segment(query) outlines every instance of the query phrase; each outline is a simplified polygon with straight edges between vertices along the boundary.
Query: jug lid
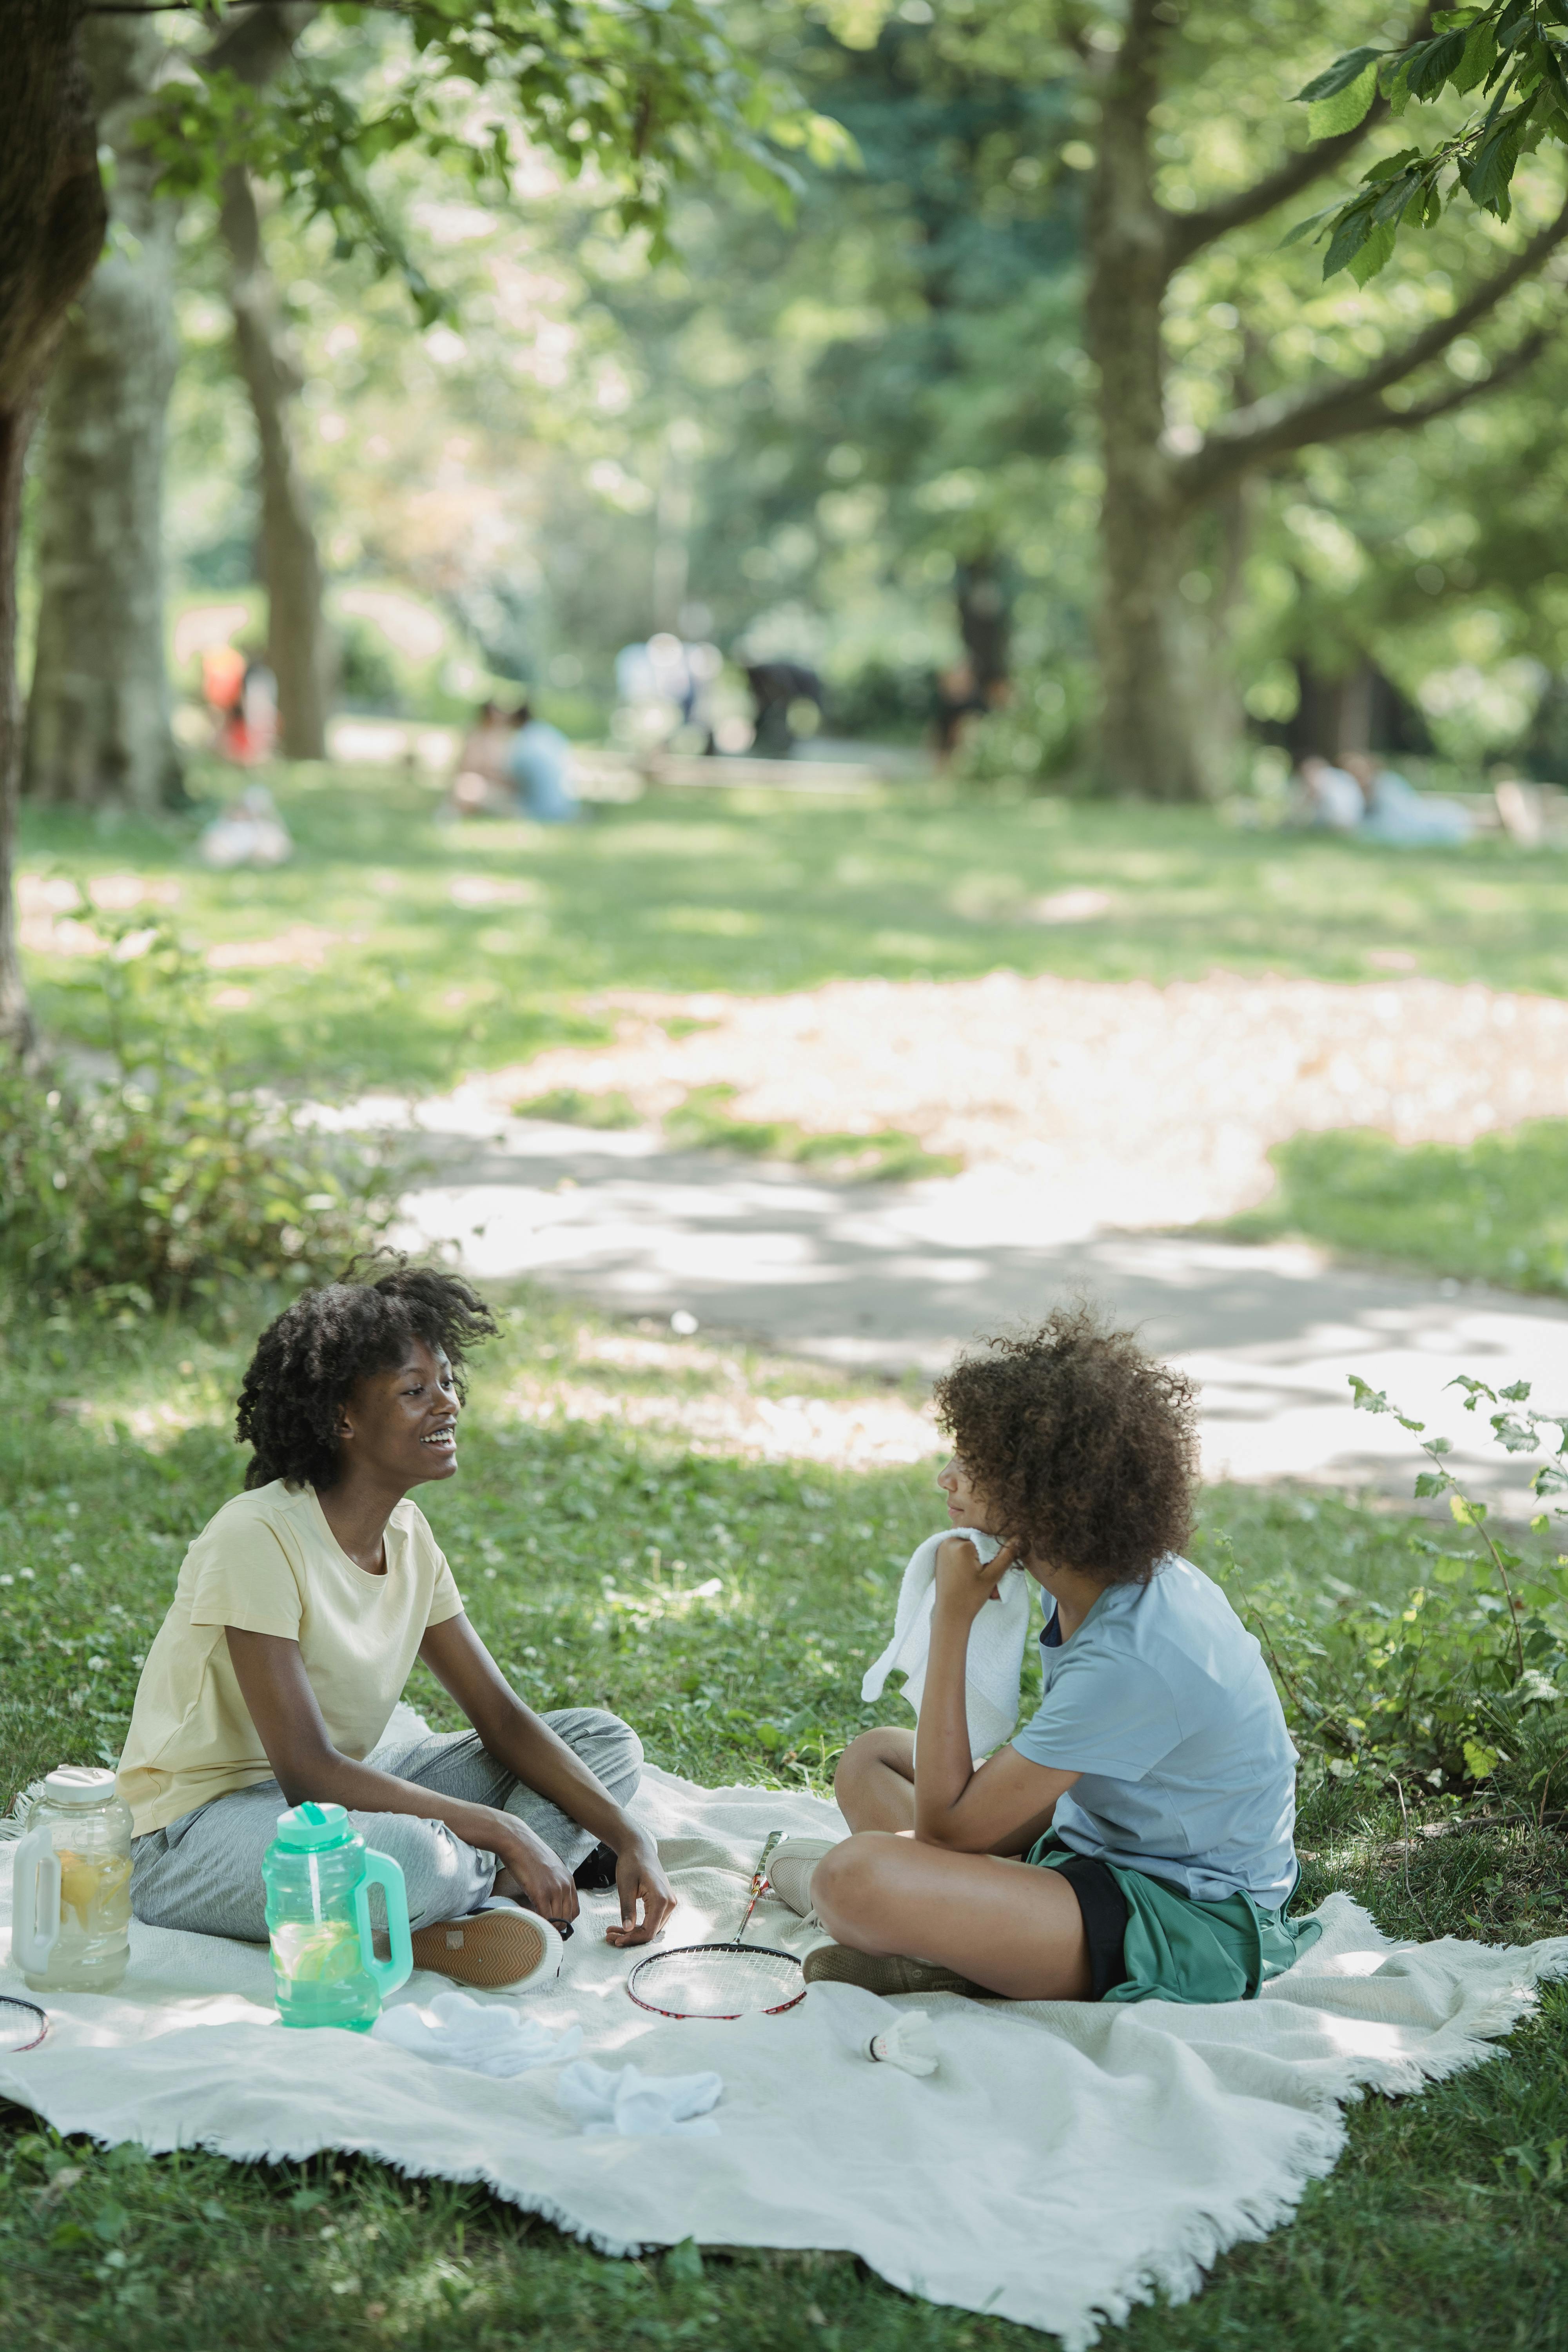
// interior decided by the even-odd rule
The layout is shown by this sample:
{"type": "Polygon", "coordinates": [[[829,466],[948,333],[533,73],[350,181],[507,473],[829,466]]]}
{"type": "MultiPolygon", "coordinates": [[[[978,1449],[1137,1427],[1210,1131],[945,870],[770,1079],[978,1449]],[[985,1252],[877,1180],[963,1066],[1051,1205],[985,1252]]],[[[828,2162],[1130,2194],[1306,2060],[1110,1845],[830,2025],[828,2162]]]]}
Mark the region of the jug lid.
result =
{"type": "Polygon", "coordinates": [[[277,1843],[294,1851],[318,1851],[349,1843],[359,1835],[342,1804],[308,1801],[279,1814],[277,1823],[277,1843]]]}
{"type": "Polygon", "coordinates": [[[43,1795],[46,1801],[60,1805],[84,1807],[103,1803],[117,1792],[117,1775],[107,1768],[67,1765],[50,1771],[43,1781],[43,1795]]]}

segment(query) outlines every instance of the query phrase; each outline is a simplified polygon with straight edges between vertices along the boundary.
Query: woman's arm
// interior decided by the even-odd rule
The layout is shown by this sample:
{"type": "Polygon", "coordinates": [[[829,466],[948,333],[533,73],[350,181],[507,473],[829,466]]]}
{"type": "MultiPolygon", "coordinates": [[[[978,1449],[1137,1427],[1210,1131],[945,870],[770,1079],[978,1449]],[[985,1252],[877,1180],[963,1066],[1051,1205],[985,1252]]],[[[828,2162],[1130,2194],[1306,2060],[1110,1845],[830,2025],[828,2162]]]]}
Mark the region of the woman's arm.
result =
{"type": "Polygon", "coordinates": [[[290,1805],[308,1801],[342,1803],[346,1809],[410,1815],[440,1822],[477,1850],[493,1853],[538,1912],[559,1925],[575,1918],[579,1908],[577,1889],[558,1858],[525,1824],[503,1811],[455,1800],[344,1757],[333,1745],[307,1675],[299,1644],[291,1639],[228,1628],[226,1641],[239,1689],[283,1793],[290,1805]]]}
{"type": "Polygon", "coordinates": [[[563,1741],[518,1698],[464,1613],[427,1629],[419,1655],[468,1717],[489,1753],[531,1789],[583,1826],[616,1854],[622,1927],[609,1932],[614,1942],[644,1942],[659,1932],[676,1902],[659,1864],[654,1841],[618,1807],[599,1780],[563,1741]],[[639,1899],[645,1914],[640,1927],[636,1917],[639,1899]]]}
{"type": "Polygon", "coordinates": [[[1016,1547],[1009,1543],[987,1567],[981,1564],[974,1546],[963,1538],[949,1538],[939,1549],[930,1653],[921,1706],[915,1757],[915,1836],[919,1841],[969,1853],[1019,1854],[1049,1827],[1058,1798],[1080,1776],[1033,1764],[1009,1745],[973,1769],[965,1699],[967,1647],[973,1624],[1015,1558],[1016,1547]]]}

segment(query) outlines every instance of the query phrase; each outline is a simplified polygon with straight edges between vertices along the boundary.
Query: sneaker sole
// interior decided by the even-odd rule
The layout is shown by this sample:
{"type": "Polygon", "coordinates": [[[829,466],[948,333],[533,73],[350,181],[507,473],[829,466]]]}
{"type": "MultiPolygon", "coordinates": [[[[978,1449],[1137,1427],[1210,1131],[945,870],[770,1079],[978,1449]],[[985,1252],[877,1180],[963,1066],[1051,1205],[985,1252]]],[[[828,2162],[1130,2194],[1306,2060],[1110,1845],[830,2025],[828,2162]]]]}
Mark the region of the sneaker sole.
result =
{"type": "Polygon", "coordinates": [[[523,1913],[497,1911],[477,1913],[461,1920],[439,1923],[414,1931],[411,1939],[414,1965],[478,1989],[496,1990],[555,1973],[560,1962],[561,1939],[552,1927],[523,1913]]]}
{"type": "Polygon", "coordinates": [[[829,1943],[806,1954],[802,1969],[807,1982],[845,1982],[886,1998],[910,1993],[951,1993],[984,2001],[1005,1998],[948,1969],[903,1957],[870,1955],[829,1943]]]}

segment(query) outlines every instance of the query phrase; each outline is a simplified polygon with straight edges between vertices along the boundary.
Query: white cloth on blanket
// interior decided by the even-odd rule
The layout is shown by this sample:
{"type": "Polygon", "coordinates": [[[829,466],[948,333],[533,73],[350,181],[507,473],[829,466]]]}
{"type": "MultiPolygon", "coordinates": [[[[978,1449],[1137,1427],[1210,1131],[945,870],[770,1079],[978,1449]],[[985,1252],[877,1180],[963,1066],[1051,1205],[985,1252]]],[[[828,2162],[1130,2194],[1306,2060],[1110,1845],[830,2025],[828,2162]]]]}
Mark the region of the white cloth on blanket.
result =
{"type": "Polygon", "coordinates": [[[425,2011],[408,2001],[384,2008],[371,2030],[374,2036],[437,2063],[462,2067],[499,2078],[508,2078],[542,2065],[561,2063],[576,2058],[584,2039],[581,2026],[549,2028],[533,2016],[524,2017],[497,2003],[483,2003],[456,1990],[437,1996],[425,2011]]]}
{"type": "MultiPolygon", "coordinates": [[[[1252,2002],[1215,2006],[973,2003],[950,1995],[889,2003],[853,1987],[819,1983],[789,2012],[730,2021],[664,2021],[627,2000],[624,1983],[637,1956],[604,1941],[616,1903],[588,1894],[559,1979],[526,2002],[541,2023],[582,2024],[595,2061],[660,2076],[710,2069],[724,2078],[721,2136],[667,2137],[657,2148],[583,2133],[558,2103],[553,2069],[501,2081],[429,2065],[376,2036],[278,2025],[266,1948],[132,1925],[131,1971],[115,1995],[43,1995],[52,2031],[37,2050],[0,2055],[0,2095],[31,2107],[58,2129],[162,2150],[200,2145],[239,2160],[292,2161],[342,2148],[417,2175],[475,2181],[613,2255],[679,2242],[849,2251],[901,2290],[1054,2332],[1075,2352],[1158,2290],[1183,2300],[1222,2251],[1287,2222],[1310,2180],[1331,2170],[1344,2137],[1341,2107],[1366,2089],[1405,2095],[1497,2054],[1491,2042],[1531,2011],[1537,1979],[1568,1972],[1568,1938],[1517,1951],[1452,1940],[1396,1948],[1346,1895],[1328,1898],[1320,1945],[1252,2002]],[[869,2042],[918,2005],[929,2013],[942,2064],[926,2081],[866,2060],[869,2042]]],[[[649,1767],[631,1811],[655,1834],[679,1905],[668,1937],[692,1943],[731,1929],[767,1832],[842,1836],[835,1809],[797,1790],[699,1788],[649,1767]]],[[[764,1895],[752,1932],[803,1954],[821,1935],[764,1895]]],[[[9,1953],[9,1850],[0,1845],[0,1956],[9,1953]]],[[[450,1986],[419,1972],[395,2000],[426,2005],[450,1986]]],[[[6,1958],[0,1991],[26,1992],[6,1958]]],[[[516,2006],[500,1995],[478,1996],[493,2012],[516,2006]]]]}
{"type": "Polygon", "coordinates": [[[717,2137],[721,2127],[708,2116],[722,2093],[722,2078],[715,2072],[649,2077],[632,2063],[615,2070],[604,2069],[587,2060],[579,2060],[564,2067],[554,2086],[560,2105],[581,2122],[587,2136],[639,2138],[672,2136],[717,2137]]]}
{"type": "MultiPolygon", "coordinates": [[[[1003,1573],[999,1599],[987,1601],[972,1625],[966,1659],[966,1706],[973,1756],[988,1755],[1012,1735],[1017,1722],[1023,1653],[1029,1630],[1035,1585],[1024,1569],[1014,1566],[1003,1573]]],[[[904,1571],[896,1609],[893,1639],[863,1677],[861,1696],[868,1703],[879,1697],[890,1671],[901,1670],[907,1677],[902,1694],[918,1716],[928,1664],[938,1547],[952,1534],[972,1541],[983,1564],[994,1559],[1001,1547],[995,1538],[972,1528],[948,1528],[928,1538],[916,1549],[904,1571]]]]}

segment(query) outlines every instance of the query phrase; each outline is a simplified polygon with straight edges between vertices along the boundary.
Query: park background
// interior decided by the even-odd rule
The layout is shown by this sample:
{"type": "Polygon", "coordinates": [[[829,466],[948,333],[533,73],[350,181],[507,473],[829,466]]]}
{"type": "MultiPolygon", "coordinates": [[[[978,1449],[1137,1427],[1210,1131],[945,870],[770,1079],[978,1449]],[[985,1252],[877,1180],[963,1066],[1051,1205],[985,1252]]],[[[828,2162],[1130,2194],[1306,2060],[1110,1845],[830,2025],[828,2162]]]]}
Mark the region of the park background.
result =
{"type": "MultiPolygon", "coordinates": [[[[1106,1232],[1202,1251],[1310,1247],[1335,1277],[1531,1317],[1558,1365],[1568,1271],[1568,881],[1555,790],[1568,782],[1562,152],[1521,139],[1502,206],[1460,203],[1334,270],[1285,232],[1419,134],[1378,99],[1291,100],[1341,50],[1405,37],[1386,10],[847,0],[840,6],[557,12],[277,7],[139,15],[26,7],[29,73],[51,40],[78,43],[96,99],[83,170],[106,192],[37,385],[0,364],[0,411],[42,415],[5,515],[26,715],[1,729],[16,879],[0,922],[0,1013],[17,1056],[1,1081],[0,1801],[57,1761],[112,1759],[184,1544],[236,1485],[230,1402],[253,1334],[300,1284],[388,1234],[494,1129],[546,1155],[563,1202],[647,1149],[693,1184],[803,1186],[853,1219],[995,1177],[1072,1251],[1106,1232]],[[721,648],[725,715],[744,726],[746,664],[800,663],[825,686],[787,760],[720,758],[616,698],[615,656],[660,631],[721,648]],[[588,820],[449,819],[449,770],[476,703],[526,693],[577,745],[588,820]],[[1468,846],[1400,851],[1289,825],[1291,758],[1366,750],[1474,812],[1468,846]],[[278,756],[242,771],[215,749],[200,656],[223,641],[264,652],[279,690],[278,756]],[[260,782],[292,836],[286,863],[215,872],[199,849],[216,814],[260,782]],[[928,751],[935,679],[967,662],[981,706],[940,768],[928,751]],[[1510,831],[1495,785],[1539,786],[1510,831]]],[[[505,1333],[478,1371],[460,1484],[431,1510],[477,1624],[530,1702],[613,1704],[676,1770],[826,1789],[860,1706],[935,1466],[920,1349],[795,1347],[712,1314],[699,1284],[647,1297],[499,1276],[505,1333]]],[[[1563,1927],[1568,1622],[1557,1544],[1513,1448],[1548,1392],[1504,1401],[1489,1520],[1411,1445],[1363,1475],[1210,1482],[1194,1549],[1263,1636],[1300,1748],[1307,1894],[1347,1885],[1392,1932],[1526,1940],[1563,1927]]],[[[6,2111],[0,2310],[37,2346],[247,2344],[649,2345],[1021,2347],[1021,2330],[907,2302],[843,2257],[700,2254],[608,2264],[472,2189],[342,2160],[272,2169],[63,2145],[6,2111]]],[[[1200,2300],[1115,2331],[1134,2345],[1547,2346],[1563,2339],[1565,2004],[1557,1992],[1496,2063],[1407,2105],[1371,2103],[1294,2226],[1223,2260],[1200,2300]]],[[[1477,1452],[1456,1394],[1441,1425],[1477,1452]]],[[[1445,135],[1471,101],[1436,91],[1445,135]]]]}

